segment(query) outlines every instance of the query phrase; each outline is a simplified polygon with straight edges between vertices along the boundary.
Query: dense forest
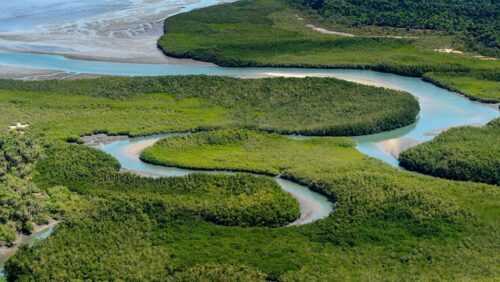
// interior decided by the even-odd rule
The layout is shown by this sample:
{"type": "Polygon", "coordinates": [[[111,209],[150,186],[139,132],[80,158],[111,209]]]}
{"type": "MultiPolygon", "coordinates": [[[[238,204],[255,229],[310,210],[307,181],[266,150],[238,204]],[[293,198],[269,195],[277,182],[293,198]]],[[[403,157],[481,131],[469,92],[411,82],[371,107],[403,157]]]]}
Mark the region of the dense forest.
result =
{"type": "Polygon", "coordinates": [[[359,26],[372,25],[416,29],[426,29],[450,32],[463,38],[471,49],[487,54],[496,56],[500,56],[500,2],[492,0],[480,0],[476,1],[462,0],[436,0],[432,1],[424,0],[403,0],[399,1],[383,0],[290,0],[297,4],[306,6],[318,12],[322,17],[335,22],[352,26],[359,26]]]}
{"type": "Polygon", "coordinates": [[[404,152],[400,156],[400,165],[408,169],[445,178],[483,182],[493,184],[500,185],[500,119],[496,119],[483,128],[473,127],[467,127],[453,128],[443,133],[430,142],[419,145],[404,152]]]}
{"type": "Polygon", "coordinates": [[[0,245],[11,245],[16,239],[16,233],[30,234],[34,229],[34,225],[47,223],[50,217],[50,210],[47,205],[49,196],[46,192],[41,190],[31,181],[33,165],[35,161],[39,158],[41,150],[40,146],[31,139],[25,136],[15,133],[10,133],[0,136],[0,245]]]}
{"type": "Polygon", "coordinates": [[[74,203],[80,204],[81,200],[76,195],[72,195],[67,188],[55,185],[41,188],[33,182],[35,164],[43,155],[44,150],[40,140],[18,132],[0,134],[0,246],[13,244],[16,239],[18,233],[31,234],[37,225],[45,225],[52,219],[56,219],[67,213],[74,208],[74,203]]]}
{"type": "Polygon", "coordinates": [[[142,177],[129,173],[120,173],[118,164],[115,159],[102,152],[79,145],[57,145],[48,150],[48,156],[36,164],[39,173],[35,179],[42,187],[48,187],[56,185],[63,185],[76,192],[81,194],[136,202],[140,205],[144,205],[146,209],[164,209],[170,213],[199,216],[217,224],[233,226],[281,226],[292,221],[299,217],[299,209],[298,204],[292,197],[281,190],[274,180],[266,177],[258,177],[244,174],[231,176],[225,175],[217,175],[197,174],[184,177],[162,178],[157,179],[142,177]]]}
{"type": "Polygon", "coordinates": [[[43,207],[44,199],[47,195],[38,189],[30,180],[33,163],[39,157],[40,149],[38,145],[28,138],[14,134],[9,134],[0,137],[0,234],[0,243],[10,245],[16,238],[16,232],[31,233],[34,227],[34,224],[47,222],[48,218],[47,210],[43,207]]]}
{"type": "MultiPolygon", "coordinates": [[[[488,279],[499,275],[496,260],[498,245],[497,219],[500,190],[485,184],[458,182],[421,176],[394,169],[357,151],[352,140],[346,137],[320,137],[300,139],[254,130],[227,128],[215,131],[204,131],[161,141],[142,157],[156,162],[203,168],[223,168],[266,173],[297,181],[336,202],[335,209],[327,218],[302,226],[283,227],[297,218],[300,208],[292,197],[280,189],[271,178],[246,175],[197,175],[169,178],[148,178],[121,172],[118,161],[99,150],[60,141],[72,136],[107,129],[113,132],[142,134],[173,131],[187,121],[187,128],[193,128],[201,114],[217,106],[227,110],[250,104],[255,111],[266,102],[293,111],[303,97],[293,94],[286,105],[267,100],[284,94],[272,89],[302,89],[322,79],[245,81],[223,78],[210,79],[203,77],[150,78],[41,82],[4,82],[0,100],[4,114],[0,119],[3,128],[15,121],[30,122],[26,135],[14,135],[21,140],[34,134],[41,150],[32,166],[32,183],[51,196],[54,190],[70,193],[66,201],[52,206],[63,213],[53,235],[29,248],[23,248],[6,263],[8,280],[34,281],[105,280],[151,281],[246,280],[296,281],[361,280],[405,277],[410,274],[426,281],[437,276],[458,280],[488,279]],[[170,93],[161,93],[166,84],[170,93]],[[482,269],[472,274],[470,269],[482,269]]],[[[327,91],[318,93],[317,100],[333,103],[327,91]]],[[[24,147],[27,140],[18,144],[10,140],[8,152],[24,147]]],[[[340,109],[355,102],[364,103],[363,99],[354,98],[338,105],[340,109]]],[[[306,113],[312,116],[325,107],[310,107],[306,113]]],[[[337,81],[328,79],[317,85],[331,86],[337,81]]],[[[387,93],[380,89],[370,95],[386,97],[387,93]]],[[[378,105],[387,104],[383,98],[378,105]]]]}
{"type": "Polygon", "coordinates": [[[484,215],[476,202],[463,201],[465,194],[482,199],[482,204],[496,201],[499,194],[487,186],[453,183],[398,172],[374,160],[367,159],[354,149],[352,142],[345,138],[313,138],[302,141],[255,131],[227,130],[196,134],[160,144],[163,148],[174,145],[179,152],[178,159],[196,152],[193,164],[205,156],[211,163],[224,162],[227,168],[247,166],[248,170],[271,171],[275,168],[286,177],[297,179],[338,202],[335,212],[325,219],[308,225],[284,228],[269,228],[285,224],[297,216],[297,204],[268,178],[243,175],[194,175],[186,177],[152,179],[119,172],[117,161],[102,152],[79,145],[57,144],[48,147],[45,158],[37,163],[35,182],[41,187],[64,185],[76,193],[93,199],[94,207],[84,216],[67,218],[49,239],[21,251],[6,264],[9,280],[110,280],[115,279],[153,281],[165,279],[175,281],[217,280],[224,281],[232,280],[323,281],[332,277],[343,280],[359,276],[366,277],[400,276],[411,271],[424,279],[435,275],[437,269],[441,275],[457,278],[471,277],[459,266],[463,263],[483,266],[492,273],[472,277],[488,277],[497,273],[491,268],[494,239],[490,242],[482,237],[492,235],[490,223],[494,209],[484,215]],[[251,166],[230,152],[250,150],[249,159],[261,160],[251,166]],[[461,255],[479,248],[481,255],[472,257],[461,255]],[[396,268],[386,269],[386,263],[395,264],[396,268]],[[271,152],[277,152],[270,158],[264,158],[271,152]],[[358,267],[359,263],[367,265],[368,269],[358,267]],[[464,251],[459,246],[470,244],[464,251]]]}

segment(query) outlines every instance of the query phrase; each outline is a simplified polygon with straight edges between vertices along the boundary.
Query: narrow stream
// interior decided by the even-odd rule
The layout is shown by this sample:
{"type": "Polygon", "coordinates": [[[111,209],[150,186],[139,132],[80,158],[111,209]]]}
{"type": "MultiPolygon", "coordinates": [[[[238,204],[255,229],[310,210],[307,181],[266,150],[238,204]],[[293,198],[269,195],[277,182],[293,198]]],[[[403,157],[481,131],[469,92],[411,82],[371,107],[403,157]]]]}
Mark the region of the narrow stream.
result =
{"type": "MultiPolygon", "coordinates": [[[[104,135],[100,142],[99,137],[93,136],[85,138],[88,145],[99,149],[111,155],[117,159],[121,165],[123,170],[132,172],[140,175],[154,177],[169,177],[184,176],[195,173],[222,174],[234,174],[237,172],[226,171],[185,169],[173,167],[153,165],[142,161],[139,157],[141,152],[163,138],[168,138],[174,136],[178,136],[181,134],[166,134],[135,138],[122,138],[118,137],[117,140],[107,141],[104,135]]],[[[318,193],[312,191],[307,187],[279,177],[275,177],[275,180],[279,186],[297,200],[300,206],[301,216],[289,225],[300,225],[307,224],[326,217],[333,211],[334,206],[326,197],[318,193]]]]}

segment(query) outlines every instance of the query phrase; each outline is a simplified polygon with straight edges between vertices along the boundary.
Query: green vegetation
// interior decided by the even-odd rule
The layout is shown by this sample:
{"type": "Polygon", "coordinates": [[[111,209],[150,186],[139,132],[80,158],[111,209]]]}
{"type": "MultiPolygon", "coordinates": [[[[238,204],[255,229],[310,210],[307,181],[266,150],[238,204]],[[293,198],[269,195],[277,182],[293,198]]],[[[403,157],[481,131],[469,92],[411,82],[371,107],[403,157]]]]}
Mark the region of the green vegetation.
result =
{"type": "Polygon", "coordinates": [[[298,161],[302,156],[298,154],[302,149],[315,156],[325,155],[335,159],[339,162],[352,162],[353,152],[345,149],[354,147],[354,142],[348,138],[326,139],[312,139],[307,141],[293,142],[279,135],[270,134],[266,135],[253,131],[234,129],[198,133],[181,137],[165,138],[143,152],[140,158],[149,163],[189,168],[214,169],[223,170],[227,169],[275,175],[282,173],[289,167],[287,161],[291,156],[296,155],[298,161]],[[328,145],[323,147],[318,146],[319,143],[328,145]]]}
{"type": "MultiPolygon", "coordinates": [[[[162,141],[146,153],[160,162],[205,168],[209,167],[275,173],[303,182],[337,201],[335,213],[325,219],[305,226],[286,228],[224,226],[203,215],[214,206],[227,204],[228,196],[220,197],[218,192],[240,195],[241,191],[235,183],[243,183],[252,191],[259,191],[267,179],[242,175],[235,178],[227,176],[195,175],[186,178],[152,179],[117,173],[118,166],[112,158],[95,150],[76,145],[56,145],[47,151],[48,157],[38,164],[36,181],[39,186],[65,185],[75,192],[96,198],[96,209],[87,216],[69,219],[47,240],[32,248],[23,250],[7,263],[10,280],[111,280],[173,280],[190,281],[200,279],[226,281],[246,277],[251,280],[305,281],[346,280],[481,280],[496,279],[500,274],[498,263],[499,243],[498,221],[500,190],[489,185],[442,180],[395,170],[358,152],[349,139],[328,137],[297,140],[272,134],[245,130],[223,130],[196,133],[186,137],[175,137],[162,141]],[[207,210],[194,209],[196,200],[205,201],[207,210]]],[[[282,195],[274,199],[281,201],[287,198],[282,195]]]]}
{"type": "MultiPolygon", "coordinates": [[[[272,179],[241,174],[233,176],[221,175],[193,175],[186,177],[152,179],[119,172],[119,166],[115,160],[100,151],[79,145],[56,144],[47,149],[47,157],[37,163],[36,181],[42,188],[54,185],[65,185],[78,194],[94,199],[95,207],[87,216],[70,218],[59,226],[56,234],[46,241],[32,248],[25,248],[20,256],[9,261],[6,267],[9,280],[29,279],[42,280],[68,280],[88,278],[95,280],[131,279],[136,280],[156,280],[167,275],[174,257],[161,246],[176,241],[168,237],[176,234],[175,226],[184,222],[197,222],[201,218],[220,225],[235,226],[283,226],[300,216],[297,202],[281,189],[272,179]],[[31,261],[30,256],[41,254],[53,262],[40,273],[36,262],[31,261]],[[30,277],[25,271],[38,272],[30,277]],[[73,267],[61,267],[61,264],[71,264],[73,267]],[[54,249],[47,252],[45,248],[54,249]],[[81,241],[78,245],[72,244],[81,241]]],[[[244,275],[250,279],[264,277],[261,273],[242,266],[208,264],[195,266],[175,272],[173,278],[188,282],[193,277],[220,277],[227,279],[244,275]],[[199,272],[204,269],[208,271],[204,274],[199,272]]]]}
{"type": "Polygon", "coordinates": [[[96,132],[136,135],[175,131],[186,131],[207,128],[232,127],[239,126],[283,133],[295,133],[321,135],[359,135],[378,132],[401,127],[414,122],[419,110],[418,102],[409,94],[380,88],[365,86],[329,78],[308,78],[302,79],[282,78],[255,80],[246,80],[218,77],[193,76],[189,77],[122,78],[108,78],[72,81],[25,82],[0,80],[0,104],[4,113],[0,118],[0,128],[20,121],[31,124],[37,132],[42,132],[53,137],[78,139],[80,135],[96,132]]]}
{"type": "Polygon", "coordinates": [[[48,223],[51,218],[56,218],[64,214],[65,211],[71,208],[70,202],[77,200],[63,187],[48,187],[45,189],[41,189],[32,182],[32,173],[34,162],[40,157],[41,149],[40,145],[34,140],[27,136],[10,133],[0,136],[0,246],[11,246],[16,239],[18,233],[31,234],[34,230],[36,225],[43,225],[48,223]]]}
{"type": "Polygon", "coordinates": [[[123,198],[136,203],[142,203],[149,208],[160,208],[181,213],[198,215],[217,224],[247,226],[280,226],[295,220],[299,215],[298,203],[281,189],[272,179],[247,175],[228,176],[224,175],[194,175],[186,177],[153,179],[129,174],[119,173],[119,166],[113,158],[101,152],[78,145],[65,145],[53,148],[48,152],[49,156],[38,163],[38,170],[40,174],[36,180],[44,186],[63,185],[81,194],[98,195],[102,197],[123,198]]]}
{"type": "Polygon", "coordinates": [[[291,0],[300,7],[307,7],[318,13],[323,20],[354,27],[363,26],[377,26],[412,29],[445,31],[456,35],[467,43],[469,48],[494,56],[500,57],[500,5],[499,1],[484,0],[474,1],[460,0],[456,1],[438,0],[434,1],[414,0],[399,1],[379,0],[358,1],[354,0],[291,0]]]}
{"type": "Polygon", "coordinates": [[[36,223],[46,223],[49,217],[48,211],[41,207],[41,203],[46,195],[38,195],[40,192],[29,180],[31,173],[32,164],[39,154],[39,148],[30,140],[26,138],[13,135],[1,136],[0,143],[0,198],[1,202],[0,223],[0,243],[10,245],[16,238],[16,231],[20,232],[31,233],[36,223]]]}
{"type": "Polygon", "coordinates": [[[473,73],[469,72],[463,73],[464,72],[435,73],[433,72],[424,74],[424,79],[443,87],[463,94],[473,100],[479,100],[485,102],[491,102],[495,103],[500,101],[500,72],[492,73],[473,73]]]}
{"type": "MultiPolygon", "coordinates": [[[[177,256],[183,256],[182,251],[174,251],[175,246],[184,248],[184,252],[199,251],[203,252],[203,245],[206,241],[206,236],[216,238],[221,232],[216,230],[207,230],[213,234],[204,234],[194,225],[191,230],[184,230],[178,222],[185,222],[184,228],[188,228],[192,219],[171,216],[162,209],[151,209],[147,211],[130,201],[115,201],[107,203],[107,208],[101,208],[95,215],[77,220],[72,220],[59,226],[57,232],[44,242],[32,248],[25,248],[6,264],[9,281],[25,280],[48,281],[65,281],[78,280],[111,281],[115,280],[136,281],[201,281],[248,281],[257,281],[265,276],[256,270],[248,267],[214,262],[205,264],[198,264],[191,267],[176,268],[177,256]],[[185,241],[177,245],[177,241],[183,240],[179,235],[184,236],[185,241]],[[35,259],[36,257],[46,259],[48,263],[35,259]]],[[[227,251],[230,246],[218,245],[227,251]]]]}
{"type": "MultiPolygon", "coordinates": [[[[500,60],[484,60],[467,55],[437,53],[435,49],[450,48],[443,35],[423,35],[417,38],[399,38],[379,36],[357,36],[353,37],[339,36],[317,32],[306,26],[307,22],[307,15],[295,8],[291,4],[281,0],[244,0],[236,3],[222,5],[198,10],[168,18],[165,24],[166,34],[159,41],[159,46],[169,55],[176,57],[187,57],[216,63],[225,66],[277,66],[366,68],[417,76],[421,76],[430,72],[448,74],[442,79],[443,75],[435,76],[435,81],[480,99],[486,94],[480,89],[464,87],[459,81],[463,78],[452,76],[456,71],[477,80],[476,85],[484,82],[498,84],[499,80],[497,74],[500,68],[500,60]],[[484,72],[493,78],[482,78],[484,72]]],[[[486,101],[500,101],[497,94],[489,92],[486,101]]]]}
{"type": "MultiPolygon", "coordinates": [[[[35,82],[0,81],[0,127],[5,128],[15,122],[30,123],[27,132],[1,144],[8,174],[23,179],[45,197],[33,207],[41,206],[40,213],[28,214],[29,222],[10,218],[11,226],[22,226],[48,216],[62,219],[52,236],[30,248],[23,248],[5,264],[9,281],[131,280],[136,281],[233,281],[424,280],[491,280],[500,276],[498,261],[500,235],[498,222],[500,191],[496,186],[431,178],[394,169],[359,153],[350,139],[345,137],[326,137],[297,140],[264,131],[288,132],[294,130],[319,130],[331,134],[348,124],[352,134],[362,132],[368,123],[378,131],[412,122],[419,108],[408,94],[360,86],[331,79],[284,79],[242,80],[226,78],[187,77],[164,77],[160,78],[106,78],[94,80],[35,82]],[[227,175],[195,175],[171,178],[147,178],[119,171],[119,165],[115,159],[95,149],[64,143],[60,140],[77,140],[83,133],[104,132],[140,135],[161,132],[211,129],[222,129],[163,140],[144,153],[143,158],[151,162],[189,167],[228,169],[278,175],[301,182],[337,202],[335,212],[325,219],[304,226],[282,227],[296,219],[299,214],[297,202],[279,188],[272,179],[245,174],[227,175]],[[36,158],[15,157],[26,148],[34,148],[36,158]]],[[[33,198],[22,189],[15,188],[27,200],[33,198]]]]}
{"type": "Polygon", "coordinates": [[[453,179],[483,182],[493,184],[500,185],[500,119],[496,119],[483,128],[473,127],[469,127],[453,128],[443,133],[431,141],[417,146],[406,151],[400,155],[400,162],[402,166],[408,169],[440,177],[453,179]]]}

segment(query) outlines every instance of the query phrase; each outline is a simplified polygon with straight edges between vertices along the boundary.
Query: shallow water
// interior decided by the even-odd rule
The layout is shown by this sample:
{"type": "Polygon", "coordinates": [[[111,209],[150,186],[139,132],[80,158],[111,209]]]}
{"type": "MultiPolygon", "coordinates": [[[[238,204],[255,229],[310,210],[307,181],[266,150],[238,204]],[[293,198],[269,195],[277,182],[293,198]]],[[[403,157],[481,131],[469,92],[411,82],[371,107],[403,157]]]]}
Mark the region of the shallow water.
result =
{"type": "Polygon", "coordinates": [[[198,8],[214,5],[225,1],[209,0],[87,0],[83,1],[79,0],[22,0],[18,1],[10,1],[3,3],[0,12],[0,32],[8,32],[13,33],[18,32],[45,31],[71,24],[80,27],[87,25],[89,29],[98,29],[91,24],[104,20],[115,19],[128,20],[132,19],[139,20],[141,17],[145,19],[152,15],[159,15],[163,18],[172,15],[173,8],[177,8],[175,13],[192,10],[198,8]]]}
{"type": "Polygon", "coordinates": [[[493,106],[472,101],[463,96],[436,86],[421,79],[386,73],[364,70],[326,69],[274,68],[226,68],[208,64],[201,65],[191,64],[131,64],[68,59],[62,56],[4,52],[0,52],[0,65],[4,64],[77,73],[84,73],[126,76],[179,75],[211,75],[247,78],[268,77],[301,77],[308,76],[333,77],[365,84],[406,91],[416,97],[420,103],[421,111],[416,123],[408,127],[373,135],[356,137],[358,150],[368,155],[379,159],[394,166],[398,165],[397,156],[400,151],[416,144],[430,140],[442,131],[452,127],[466,125],[483,125],[491,120],[500,116],[499,110],[493,106]]]}
{"type": "Polygon", "coordinates": [[[163,20],[168,17],[182,12],[218,4],[228,0],[87,0],[83,1],[75,0],[19,0],[3,3],[0,12],[0,49],[27,52],[40,52],[52,54],[60,54],[82,58],[97,58],[103,60],[156,63],[168,61],[156,47],[156,41],[163,32],[163,20]]]}
{"type": "Polygon", "coordinates": [[[94,17],[106,13],[118,10],[123,10],[132,5],[132,1],[88,0],[83,1],[77,0],[24,0],[20,1],[10,1],[2,4],[2,8],[0,11],[0,32],[16,32],[20,31],[24,32],[48,25],[54,25],[61,24],[73,21],[77,21],[89,17],[94,17]]]}

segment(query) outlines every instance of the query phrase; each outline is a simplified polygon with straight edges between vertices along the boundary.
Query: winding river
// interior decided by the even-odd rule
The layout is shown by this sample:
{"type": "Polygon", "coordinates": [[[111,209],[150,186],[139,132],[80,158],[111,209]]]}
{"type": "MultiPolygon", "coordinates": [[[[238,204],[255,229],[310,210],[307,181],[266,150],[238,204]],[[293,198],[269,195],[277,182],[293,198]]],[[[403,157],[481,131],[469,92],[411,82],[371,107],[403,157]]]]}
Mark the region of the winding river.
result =
{"type": "MultiPolygon", "coordinates": [[[[167,134],[163,135],[156,135],[136,138],[120,137],[111,137],[111,141],[106,135],[83,137],[87,145],[97,148],[109,154],[117,159],[121,165],[122,170],[149,177],[171,177],[184,176],[195,173],[222,174],[232,174],[237,173],[231,171],[203,170],[185,169],[173,167],[153,165],[142,161],[139,156],[143,150],[153,145],[162,138],[167,138],[187,134],[167,134]]],[[[300,206],[300,217],[295,221],[290,224],[290,226],[307,224],[326,217],[333,211],[333,204],[324,196],[312,191],[307,187],[282,178],[278,176],[275,180],[279,186],[297,200],[300,206]]]]}
{"type": "MultiPolygon", "coordinates": [[[[441,132],[451,127],[466,125],[483,125],[491,120],[500,116],[497,105],[490,105],[472,101],[465,97],[417,78],[366,70],[289,68],[228,68],[207,64],[137,64],[80,60],[54,55],[0,52],[0,64],[6,64],[22,67],[28,67],[61,71],[69,73],[126,76],[179,75],[203,75],[226,76],[251,79],[266,77],[332,77],[368,85],[389,88],[408,92],[418,99],[421,109],[417,121],[410,126],[377,134],[355,137],[358,150],[367,155],[381,160],[398,168],[398,156],[400,152],[414,145],[430,140],[441,132]]],[[[168,135],[119,140],[94,145],[118,159],[124,169],[148,176],[180,176],[201,171],[151,165],[143,162],[138,157],[141,151],[163,137],[172,136],[168,135]]],[[[301,218],[293,224],[305,224],[327,216],[334,209],[327,199],[305,187],[278,177],[277,181],[284,190],[288,192],[299,201],[301,208],[301,218]]],[[[221,173],[214,170],[212,173],[221,173]]]]}
{"type": "MultiPolygon", "coordinates": [[[[402,150],[431,139],[442,131],[454,126],[472,125],[477,126],[482,125],[499,116],[498,105],[490,105],[474,102],[458,94],[438,87],[419,78],[406,77],[398,75],[365,70],[289,68],[228,68],[207,64],[187,63],[176,61],[165,64],[145,64],[82,60],[53,55],[26,53],[15,51],[0,51],[0,69],[16,68],[32,71],[41,70],[59,73],[128,76],[181,75],[202,75],[225,76],[244,78],[279,77],[304,77],[308,76],[325,77],[332,77],[364,84],[400,90],[408,92],[418,99],[421,109],[418,119],[415,123],[407,127],[372,135],[356,137],[357,149],[367,155],[381,160],[393,166],[398,167],[397,156],[402,150]]],[[[141,151],[161,138],[169,137],[164,135],[130,139],[126,138],[94,145],[118,159],[124,169],[154,177],[182,176],[200,171],[157,166],[144,163],[138,157],[141,151]]],[[[301,208],[301,217],[293,225],[306,224],[327,216],[333,209],[333,205],[324,197],[298,184],[276,177],[277,183],[299,201],[301,208]]],[[[215,4],[217,1],[206,0],[198,4],[190,3],[174,12],[185,11],[199,7],[215,4]]],[[[43,238],[49,235],[52,229],[49,229],[40,236],[43,238]]],[[[208,173],[221,173],[219,170],[208,173]]],[[[40,237],[35,234],[34,238],[40,237]]]]}

